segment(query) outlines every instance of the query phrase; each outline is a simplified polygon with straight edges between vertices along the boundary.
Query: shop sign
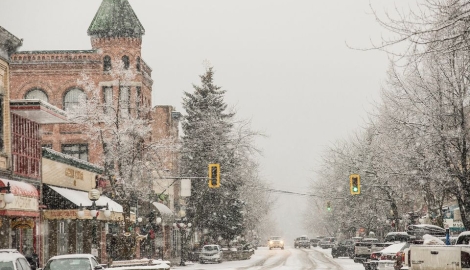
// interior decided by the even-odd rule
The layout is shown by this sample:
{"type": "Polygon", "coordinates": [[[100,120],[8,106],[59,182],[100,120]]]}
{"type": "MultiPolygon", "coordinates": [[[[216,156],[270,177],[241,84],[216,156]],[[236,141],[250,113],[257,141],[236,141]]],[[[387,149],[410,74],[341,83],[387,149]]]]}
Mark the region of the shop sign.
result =
{"type": "Polygon", "coordinates": [[[83,180],[83,172],[82,172],[79,170],[75,170],[71,168],[66,168],[65,171],[65,176],[76,179],[81,180],[83,180]]]}
{"type": "Polygon", "coordinates": [[[77,217],[77,213],[78,209],[76,210],[48,210],[44,211],[44,218],[47,219],[51,220],[54,219],[76,219],[77,217]]]}
{"type": "MultiPolygon", "coordinates": [[[[44,213],[43,217],[46,219],[50,220],[61,219],[78,219],[78,213],[77,215],[78,207],[75,211],[75,209],[63,210],[45,210],[44,213]]],[[[119,221],[123,219],[122,213],[120,213],[112,212],[112,213],[111,217],[107,219],[107,218],[103,216],[105,215],[100,213],[97,218],[97,220],[119,221]]],[[[89,210],[85,210],[85,215],[83,219],[92,219],[91,215],[89,210]]]]}
{"type": "MultiPolygon", "coordinates": [[[[38,211],[38,207],[39,203],[37,198],[26,197],[17,195],[15,195],[15,198],[13,202],[9,204],[6,204],[5,208],[1,209],[4,210],[15,210],[34,211],[38,211]]],[[[0,199],[1,204],[5,204],[4,203],[0,199]]]]}
{"type": "Polygon", "coordinates": [[[11,221],[10,226],[13,229],[33,229],[34,225],[34,221],[32,219],[20,218],[16,218],[11,221]]]}

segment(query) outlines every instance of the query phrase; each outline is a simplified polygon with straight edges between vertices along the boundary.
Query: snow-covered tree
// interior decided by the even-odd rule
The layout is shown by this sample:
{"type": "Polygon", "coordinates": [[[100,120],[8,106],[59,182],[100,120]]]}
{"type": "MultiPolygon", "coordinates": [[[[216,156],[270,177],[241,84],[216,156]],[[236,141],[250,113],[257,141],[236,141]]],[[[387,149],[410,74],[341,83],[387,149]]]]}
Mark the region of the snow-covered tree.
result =
{"type": "Polygon", "coordinates": [[[238,157],[236,141],[233,135],[233,121],[234,113],[227,111],[227,105],[224,101],[225,91],[215,84],[213,80],[214,72],[212,67],[207,67],[205,72],[201,77],[201,86],[193,85],[194,92],[184,92],[183,105],[186,112],[182,124],[183,131],[181,161],[181,176],[186,177],[208,177],[208,164],[215,163],[220,164],[221,176],[221,188],[208,188],[207,181],[192,180],[192,195],[188,199],[187,216],[198,230],[204,231],[208,230],[210,237],[216,241],[220,238],[227,240],[231,240],[243,231],[243,215],[244,203],[240,198],[240,187],[244,184],[239,172],[240,166],[240,161],[238,157]]]}
{"type": "MultiPolygon", "coordinates": [[[[122,228],[126,235],[134,235],[133,224],[131,220],[131,213],[139,202],[155,200],[153,189],[153,180],[149,172],[158,170],[161,163],[159,151],[162,147],[171,148],[171,146],[154,142],[150,139],[151,133],[151,119],[149,119],[149,108],[141,102],[131,102],[141,97],[133,96],[131,89],[135,74],[129,69],[124,68],[123,63],[118,61],[112,64],[114,68],[109,73],[111,85],[104,87],[98,85],[90,78],[91,74],[83,73],[82,78],[78,79],[78,84],[83,87],[85,94],[77,105],[68,112],[73,123],[79,125],[82,132],[90,138],[90,146],[101,150],[101,164],[104,168],[104,176],[108,178],[110,187],[103,190],[103,194],[112,198],[123,206],[124,212],[124,220],[122,228]]],[[[135,251],[135,240],[125,242],[123,237],[122,255],[122,259],[131,258],[135,251]]],[[[135,239],[135,237],[128,237],[128,239],[135,239]]]]}

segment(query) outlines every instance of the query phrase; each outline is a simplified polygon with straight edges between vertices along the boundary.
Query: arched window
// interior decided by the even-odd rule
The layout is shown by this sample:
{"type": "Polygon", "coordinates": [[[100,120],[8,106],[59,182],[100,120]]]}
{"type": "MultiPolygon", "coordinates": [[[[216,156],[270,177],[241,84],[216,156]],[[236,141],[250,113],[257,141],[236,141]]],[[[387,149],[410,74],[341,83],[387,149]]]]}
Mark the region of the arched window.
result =
{"type": "Polygon", "coordinates": [[[136,69],[137,71],[141,71],[141,58],[139,57],[137,57],[136,62],[136,69]]]}
{"type": "Polygon", "coordinates": [[[103,71],[110,71],[112,69],[111,62],[111,57],[107,55],[103,58],[103,71]]]}
{"type": "Polygon", "coordinates": [[[127,69],[125,70],[129,69],[130,64],[129,59],[129,57],[125,55],[125,56],[122,57],[122,61],[124,66],[124,69],[127,69]]]}
{"type": "Polygon", "coordinates": [[[29,90],[27,93],[26,93],[24,98],[27,99],[38,99],[43,101],[48,102],[48,97],[46,93],[41,89],[37,88],[29,90]]]}
{"type": "Polygon", "coordinates": [[[63,106],[64,110],[67,110],[79,105],[80,101],[85,98],[85,94],[83,90],[76,88],[72,88],[65,94],[64,98],[64,102],[63,106]]]}

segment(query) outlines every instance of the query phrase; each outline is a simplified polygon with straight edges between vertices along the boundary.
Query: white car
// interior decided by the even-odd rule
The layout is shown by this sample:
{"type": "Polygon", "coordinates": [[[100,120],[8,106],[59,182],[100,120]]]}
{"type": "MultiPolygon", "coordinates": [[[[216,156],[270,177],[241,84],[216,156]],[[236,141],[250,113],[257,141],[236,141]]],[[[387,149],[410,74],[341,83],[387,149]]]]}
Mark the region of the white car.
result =
{"type": "Polygon", "coordinates": [[[221,263],[222,259],[222,252],[223,254],[221,247],[218,245],[204,245],[199,256],[199,260],[202,265],[206,262],[212,262],[221,263]]]}
{"type": "Polygon", "coordinates": [[[28,262],[25,257],[21,254],[16,252],[4,252],[0,253],[0,269],[3,270],[31,270],[31,268],[28,262]]]}
{"type": "Polygon", "coordinates": [[[93,255],[89,254],[71,254],[67,255],[61,255],[55,256],[49,259],[46,264],[43,270],[63,270],[67,269],[82,270],[94,270],[103,269],[103,267],[99,264],[97,260],[93,255]]]}

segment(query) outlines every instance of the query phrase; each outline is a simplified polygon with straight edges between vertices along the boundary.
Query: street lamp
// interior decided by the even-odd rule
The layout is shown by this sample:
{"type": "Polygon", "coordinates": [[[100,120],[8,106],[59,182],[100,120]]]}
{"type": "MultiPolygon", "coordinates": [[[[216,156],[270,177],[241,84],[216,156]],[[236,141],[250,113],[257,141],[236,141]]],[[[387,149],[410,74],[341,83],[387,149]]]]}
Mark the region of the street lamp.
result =
{"type": "Polygon", "coordinates": [[[180,233],[181,243],[181,257],[180,266],[185,266],[184,257],[183,247],[183,243],[184,235],[185,231],[189,230],[192,224],[190,223],[185,223],[187,219],[183,219],[176,222],[172,224],[175,229],[179,229],[180,233]]]}
{"type": "Polygon", "coordinates": [[[96,222],[98,211],[105,208],[104,215],[107,219],[111,216],[111,212],[109,209],[108,202],[106,205],[102,206],[96,205],[96,201],[100,198],[100,191],[96,189],[91,189],[88,194],[88,198],[92,201],[92,205],[89,207],[84,207],[81,203],[78,211],[77,214],[79,218],[84,218],[85,214],[84,210],[86,209],[90,210],[90,214],[92,217],[92,253],[96,252],[96,254],[92,254],[96,256],[97,256],[97,225],[96,222]]]}
{"type": "Polygon", "coordinates": [[[15,198],[13,193],[11,193],[11,187],[9,182],[8,182],[6,187],[0,187],[0,191],[6,190],[6,193],[3,193],[3,198],[4,204],[3,208],[5,208],[7,203],[8,204],[9,204],[13,202],[15,198]]]}

